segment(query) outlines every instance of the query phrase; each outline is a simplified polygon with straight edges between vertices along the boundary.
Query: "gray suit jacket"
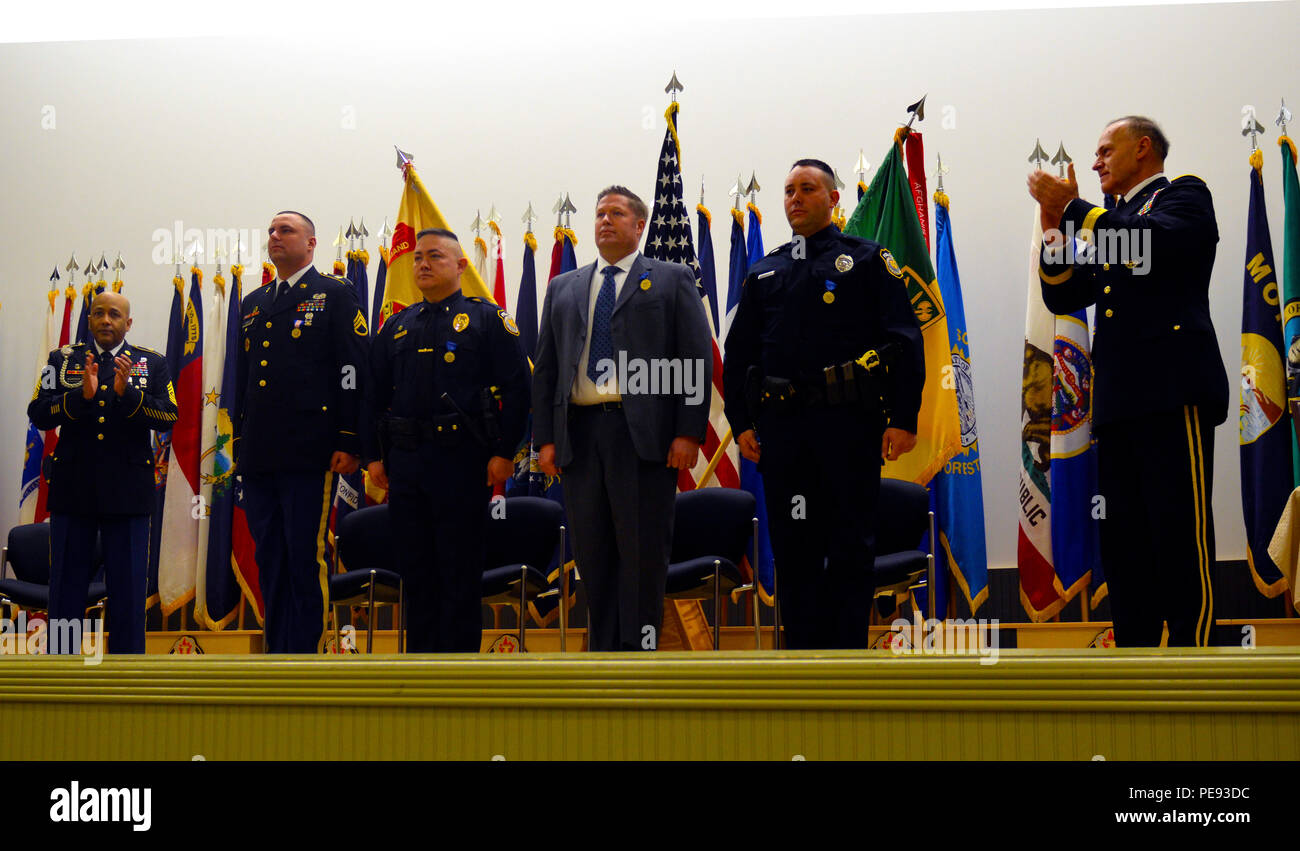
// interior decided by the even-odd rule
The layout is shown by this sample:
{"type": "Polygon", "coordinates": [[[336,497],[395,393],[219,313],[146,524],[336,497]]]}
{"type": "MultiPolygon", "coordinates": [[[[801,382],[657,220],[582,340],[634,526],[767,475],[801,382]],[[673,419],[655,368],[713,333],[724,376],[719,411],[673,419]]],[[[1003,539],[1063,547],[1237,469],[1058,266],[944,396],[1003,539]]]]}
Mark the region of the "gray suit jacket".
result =
{"type": "MultiPolygon", "coordinates": [[[[638,253],[621,289],[610,321],[615,361],[627,355],[629,383],[619,382],[625,413],[637,455],[648,461],[665,461],[673,438],[684,435],[703,441],[707,432],[712,376],[712,344],[708,321],[691,272],[685,265],[652,260],[638,253]],[[641,369],[646,386],[639,386],[632,369],[641,369]]],[[[562,466],[572,462],[573,452],[568,433],[569,400],[587,334],[591,286],[597,264],[593,263],[556,277],[549,285],[544,302],[533,377],[534,439],[537,446],[556,443],[556,463],[562,466]]]]}

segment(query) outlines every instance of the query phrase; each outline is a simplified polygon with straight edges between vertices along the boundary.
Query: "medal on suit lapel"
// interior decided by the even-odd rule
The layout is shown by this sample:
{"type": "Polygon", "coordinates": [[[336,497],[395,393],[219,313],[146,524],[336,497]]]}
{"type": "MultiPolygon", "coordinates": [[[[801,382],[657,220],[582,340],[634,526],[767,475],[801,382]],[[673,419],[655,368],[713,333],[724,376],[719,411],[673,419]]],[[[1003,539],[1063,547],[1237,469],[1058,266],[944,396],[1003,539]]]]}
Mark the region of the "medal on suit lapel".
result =
{"type": "Polygon", "coordinates": [[[822,296],[822,300],[827,304],[832,304],[835,300],[835,296],[834,291],[837,286],[836,282],[829,280],[825,280],[825,291],[822,296]]]}

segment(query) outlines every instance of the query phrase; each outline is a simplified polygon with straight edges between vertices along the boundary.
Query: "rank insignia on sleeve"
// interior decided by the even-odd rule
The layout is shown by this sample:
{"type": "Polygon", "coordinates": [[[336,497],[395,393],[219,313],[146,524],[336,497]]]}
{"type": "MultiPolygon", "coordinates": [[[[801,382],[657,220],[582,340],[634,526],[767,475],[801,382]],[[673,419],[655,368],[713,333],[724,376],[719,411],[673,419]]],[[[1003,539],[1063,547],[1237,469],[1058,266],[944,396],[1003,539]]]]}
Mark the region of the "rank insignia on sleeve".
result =
{"type": "Polygon", "coordinates": [[[509,333],[515,336],[519,336],[520,332],[514,319],[504,310],[499,310],[498,313],[502,321],[504,326],[509,333]]]}
{"type": "Polygon", "coordinates": [[[170,400],[173,405],[177,404],[176,396],[172,382],[169,381],[167,386],[168,394],[170,400]]]}
{"type": "Polygon", "coordinates": [[[852,258],[846,254],[841,254],[836,259],[834,264],[837,271],[842,273],[850,271],[854,265],[852,258]]]}
{"type": "Polygon", "coordinates": [[[452,323],[453,329],[457,332],[462,332],[469,326],[469,318],[467,314],[462,312],[457,314],[454,318],[452,323]]]}
{"type": "Polygon", "coordinates": [[[880,255],[885,263],[887,270],[894,276],[900,279],[904,277],[901,269],[896,261],[888,250],[881,248],[880,255]]]}
{"type": "Polygon", "coordinates": [[[360,309],[358,309],[353,321],[353,328],[355,333],[359,336],[365,337],[367,334],[367,327],[364,315],[360,309]]]}

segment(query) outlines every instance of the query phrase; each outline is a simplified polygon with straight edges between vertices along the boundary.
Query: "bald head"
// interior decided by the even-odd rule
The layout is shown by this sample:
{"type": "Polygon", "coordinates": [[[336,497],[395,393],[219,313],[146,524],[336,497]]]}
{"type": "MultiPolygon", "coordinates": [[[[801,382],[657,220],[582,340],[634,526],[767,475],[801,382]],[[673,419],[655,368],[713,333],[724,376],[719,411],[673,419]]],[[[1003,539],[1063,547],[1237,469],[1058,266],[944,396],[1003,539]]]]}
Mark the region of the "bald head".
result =
{"type": "Polygon", "coordinates": [[[119,293],[106,290],[92,299],[88,323],[90,332],[102,349],[112,349],[122,342],[132,323],[130,316],[130,304],[127,298],[119,293]]]}

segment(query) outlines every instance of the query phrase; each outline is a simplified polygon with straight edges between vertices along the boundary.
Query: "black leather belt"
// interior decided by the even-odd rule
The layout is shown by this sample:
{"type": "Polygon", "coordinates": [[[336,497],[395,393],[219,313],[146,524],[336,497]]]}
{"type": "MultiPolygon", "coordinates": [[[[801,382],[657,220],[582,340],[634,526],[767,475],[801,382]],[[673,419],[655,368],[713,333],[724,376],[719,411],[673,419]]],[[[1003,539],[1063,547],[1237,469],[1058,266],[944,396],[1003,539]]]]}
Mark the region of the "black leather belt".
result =
{"type": "Polygon", "coordinates": [[[575,404],[570,406],[571,410],[586,412],[604,412],[621,411],[624,404],[620,401],[612,401],[610,402],[604,402],[588,405],[575,404]]]}

